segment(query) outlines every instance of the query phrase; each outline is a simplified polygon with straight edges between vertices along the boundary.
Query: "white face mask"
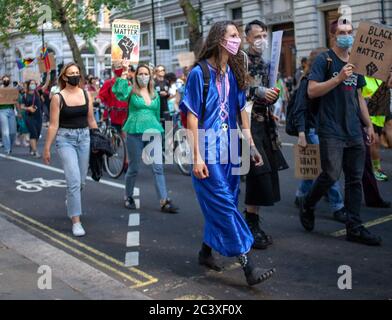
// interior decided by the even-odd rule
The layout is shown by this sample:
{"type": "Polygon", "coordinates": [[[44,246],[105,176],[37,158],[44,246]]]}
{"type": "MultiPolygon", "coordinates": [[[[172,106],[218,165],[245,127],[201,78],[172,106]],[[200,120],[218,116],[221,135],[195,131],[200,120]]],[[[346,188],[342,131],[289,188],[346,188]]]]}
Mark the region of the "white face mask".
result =
{"type": "Polygon", "coordinates": [[[137,80],[140,86],[143,87],[147,87],[149,83],[150,79],[150,76],[144,76],[146,75],[139,76],[138,74],[137,79],[137,80]]]}
{"type": "Polygon", "coordinates": [[[257,39],[254,43],[253,47],[257,52],[261,53],[268,49],[269,45],[268,41],[265,39],[257,39]]]}

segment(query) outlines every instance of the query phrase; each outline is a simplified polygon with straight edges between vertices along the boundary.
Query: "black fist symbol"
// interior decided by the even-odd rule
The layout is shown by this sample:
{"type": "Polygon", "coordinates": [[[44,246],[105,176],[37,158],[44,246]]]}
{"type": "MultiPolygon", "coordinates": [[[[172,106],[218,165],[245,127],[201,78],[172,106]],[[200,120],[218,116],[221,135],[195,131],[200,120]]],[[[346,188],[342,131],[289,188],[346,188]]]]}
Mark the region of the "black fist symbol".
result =
{"type": "Polygon", "coordinates": [[[119,43],[118,44],[123,53],[122,58],[122,59],[126,59],[129,60],[131,56],[133,49],[135,45],[132,41],[132,40],[125,36],[119,41],[119,43]]]}

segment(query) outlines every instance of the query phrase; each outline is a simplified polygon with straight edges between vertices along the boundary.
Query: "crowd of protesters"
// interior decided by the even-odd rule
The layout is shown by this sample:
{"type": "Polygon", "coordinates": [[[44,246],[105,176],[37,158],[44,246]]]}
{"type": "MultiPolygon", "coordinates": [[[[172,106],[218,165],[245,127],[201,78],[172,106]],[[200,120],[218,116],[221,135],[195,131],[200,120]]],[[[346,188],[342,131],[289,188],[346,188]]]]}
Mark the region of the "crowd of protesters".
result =
{"type": "MultiPolygon", "coordinates": [[[[253,249],[265,249],[274,244],[272,237],[261,224],[261,218],[268,210],[262,208],[276,205],[281,199],[279,172],[289,167],[281,150],[279,127],[284,126],[288,116],[287,108],[294,100],[292,116],[298,138],[298,145],[305,149],[309,143],[319,145],[322,171],[317,179],[300,181],[294,203],[299,209],[299,219],[304,229],[310,232],[315,229],[316,207],[322,196],[328,198],[334,220],[346,225],[346,240],[369,245],[381,245],[382,239],[364,227],[360,214],[363,193],[368,207],[388,208],[392,205],[381,196],[376,181],[387,181],[388,175],[382,168],[380,146],[392,147],[391,89],[392,77],[386,82],[356,74],[354,65],[348,63],[349,53],[353,43],[353,27],[349,20],[338,20],[332,23],[329,30],[333,41],[332,48],[317,48],[301,60],[301,64],[292,77],[285,77],[279,73],[275,88],[269,87],[270,64],[264,59],[269,43],[267,25],[256,19],[245,26],[246,51],[237,24],[229,21],[219,22],[213,25],[192,69],[184,69],[180,77],[166,71],[165,65],[153,67],[142,64],[132,67],[127,60],[112,65],[113,77],[103,82],[90,74],[84,82],[80,67],[74,63],[66,64],[56,80],[47,72],[41,85],[33,79],[20,84],[5,76],[1,77],[1,86],[18,88],[20,95],[16,105],[0,105],[0,119],[2,146],[6,155],[11,155],[14,147],[29,147],[31,157],[41,157],[37,147],[44,126],[48,127],[43,157],[48,165],[51,159],[50,148],[54,141],[64,169],[67,183],[67,212],[72,222],[74,236],[82,236],[86,233],[81,223],[81,191],[87,175],[91,130],[98,130],[97,122],[104,121],[110,116],[112,124],[126,139],[128,165],[125,177],[124,207],[131,210],[136,209],[133,193],[143,149],[148,143],[141,138],[144,133],[151,131],[155,139],[161,141],[165,121],[171,121],[174,114],[181,113],[191,142],[193,158],[192,182],[205,219],[205,232],[199,255],[200,264],[217,271],[222,270],[212,254],[213,250],[225,256],[238,258],[249,286],[259,283],[274,275],[275,269],[263,269],[253,264],[248,253],[253,249]],[[225,138],[229,131],[237,129],[239,123],[250,152],[250,170],[246,175],[244,213],[239,212],[238,203],[241,176],[232,173],[237,166],[231,162],[225,162],[222,155],[232,154],[234,140],[225,138]],[[105,112],[94,114],[94,105],[105,105],[105,112]],[[213,135],[215,152],[211,158],[209,140],[213,135]],[[340,187],[339,179],[344,172],[344,188],[340,187]],[[246,106],[251,104],[250,118],[246,106]],[[201,129],[208,133],[200,137],[201,129]]],[[[180,211],[168,197],[161,147],[151,164],[161,212],[174,213],[180,211]]]]}

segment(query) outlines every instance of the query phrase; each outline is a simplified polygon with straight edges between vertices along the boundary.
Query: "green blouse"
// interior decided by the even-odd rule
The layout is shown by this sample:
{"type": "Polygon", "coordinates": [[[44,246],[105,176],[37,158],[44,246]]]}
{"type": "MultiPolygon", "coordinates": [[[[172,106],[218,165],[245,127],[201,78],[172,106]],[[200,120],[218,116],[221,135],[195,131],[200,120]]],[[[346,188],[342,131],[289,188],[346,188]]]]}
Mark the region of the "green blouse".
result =
{"type": "Polygon", "coordinates": [[[118,100],[123,101],[129,101],[129,113],[128,118],[122,129],[124,132],[131,134],[142,134],[146,132],[158,132],[162,133],[164,131],[162,126],[160,123],[160,99],[158,93],[152,101],[150,105],[147,105],[144,98],[134,93],[130,98],[132,87],[128,85],[128,80],[120,78],[118,78],[112,88],[112,91],[118,100]]]}

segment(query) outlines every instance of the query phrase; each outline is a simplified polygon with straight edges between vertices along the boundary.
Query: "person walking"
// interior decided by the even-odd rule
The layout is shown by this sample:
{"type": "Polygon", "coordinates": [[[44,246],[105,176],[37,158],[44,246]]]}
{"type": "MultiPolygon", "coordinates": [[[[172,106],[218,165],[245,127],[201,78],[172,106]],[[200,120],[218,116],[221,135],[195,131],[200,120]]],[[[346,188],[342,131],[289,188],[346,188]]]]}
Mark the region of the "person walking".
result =
{"type": "Polygon", "coordinates": [[[128,118],[122,129],[127,135],[126,143],[127,143],[128,168],[125,178],[126,187],[124,203],[125,207],[132,210],[136,209],[136,205],[133,197],[133,193],[137,175],[138,173],[143,150],[150,142],[143,140],[143,135],[146,134],[153,138],[154,151],[152,155],[153,161],[152,166],[155,182],[155,186],[160,202],[161,211],[167,213],[177,213],[178,209],[169,198],[168,195],[164,173],[162,150],[162,132],[164,131],[160,123],[160,97],[154,89],[152,70],[146,65],[139,65],[135,72],[134,86],[131,86],[128,80],[129,61],[124,60],[122,65],[123,69],[122,77],[118,78],[111,89],[119,101],[128,101],[129,105],[128,118]]]}
{"type": "Polygon", "coordinates": [[[76,63],[72,62],[64,66],[59,76],[60,93],[54,95],[51,102],[50,111],[50,122],[44,148],[43,161],[48,165],[51,160],[50,148],[55,139],[56,145],[56,149],[60,158],[63,167],[67,185],[66,198],[67,213],[72,222],[72,232],[75,237],[80,237],[86,234],[81,222],[82,209],[81,192],[84,187],[88,169],[90,150],[90,135],[89,128],[98,130],[97,124],[94,117],[93,104],[91,97],[86,91],[81,88],[81,69],[76,63]]]}
{"type": "MultiPolygon", "coordinates": [[[[16,132],[17,130],[16,125],[15,108],[16,104],[2,104],[0,107],[0,123],[2,142],[4,149],[6,155],[11,155],[12,149],[16,136],[16,132]]],[[[2,76],[2,88],[10,88],[10,78],[7,76],[2,76]]]]}
{"type": "Polygon", "coordinates": [[[245,107],[245,100],[246,74],[244,66],[245,55],[239,51],[241,41],[238,29],[234,22],[224,21],[213,25],[201,50],[198,60],[199,65],[195,66],[189,75],[181,105],[181,111],[187,114],[187,125],[189,138],[193,147],[193,164],[192,181],[200,206],[205,218],[204,240],[199,255],[199,264],[217,271],[221,270],[212,254],[212,249],[225,256],[232,257],[237,257],[242,267],[248,284],[255,285],[271,277],[276,270],[256,267],[252,262],[248,254],[254,241],[252,234],[237,207],[240,181],[240,175],[233,172],[236,167],[232,158],[232,151],[239,139],[227,138],[232,129],[237,133],[237,116],[241,118],[245,137],[250,146],[252,160],[258,166],[262,164],[262,159],[255,146],[249,130],[248,116],[245,107]],[[203,108],[203,91],[206,68],[210,75],[209,91],[203,108]]]}

